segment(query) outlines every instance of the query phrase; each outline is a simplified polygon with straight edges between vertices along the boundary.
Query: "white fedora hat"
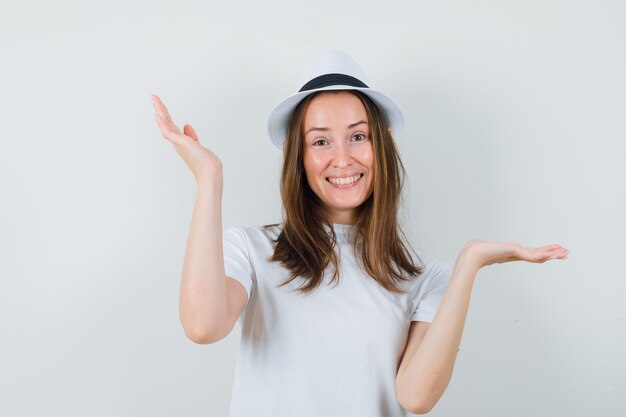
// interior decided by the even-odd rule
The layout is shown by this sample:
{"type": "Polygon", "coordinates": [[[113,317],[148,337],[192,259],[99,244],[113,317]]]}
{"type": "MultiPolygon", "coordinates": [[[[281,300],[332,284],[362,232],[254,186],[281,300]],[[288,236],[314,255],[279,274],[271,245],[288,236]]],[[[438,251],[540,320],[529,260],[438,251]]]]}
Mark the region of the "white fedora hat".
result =
{"type": "Polygon", "coordinates": [[[317,91],[332,90],[342,90],[347,89],[360,91],[368,95],[383,112],[394,134],[400,130],[404,123],[404,115],[400,107],[390,98],[386,95],[369,87],[369,82],[366,75],[356,62],[348,55],[338,50],[333,49],[324,52],[315,57],[306,75],[300,80],[298,92],[288,97],[275,106],[268,117],[268,131],[270,138],[276,147],[282,149],[287,133],[287,124],[292,112],[299,102],[307,96],[317,91]]]}

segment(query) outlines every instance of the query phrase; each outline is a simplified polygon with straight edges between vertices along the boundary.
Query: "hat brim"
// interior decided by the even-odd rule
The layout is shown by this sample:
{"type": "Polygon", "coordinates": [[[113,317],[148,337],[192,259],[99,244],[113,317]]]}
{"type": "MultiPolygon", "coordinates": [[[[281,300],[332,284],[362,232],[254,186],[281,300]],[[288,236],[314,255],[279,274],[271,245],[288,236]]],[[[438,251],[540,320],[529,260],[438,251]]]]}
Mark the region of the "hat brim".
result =
{"type": "Polygon", "coordinates": [[[385,115],[394,135],[403,128],[405,118],[402,110],[393,100],[386,95],[378,91],[369,88],[344,85],[333,85],[317,89],[300,92],[288,97],[274,107],[268,118],[268,133],[271,140],[277,148],[282,149],[287,135],[287,122],[293,110],[299,102],[309,95],[319,91],[334,90],[358,90],[369,96],[385,115]]]}

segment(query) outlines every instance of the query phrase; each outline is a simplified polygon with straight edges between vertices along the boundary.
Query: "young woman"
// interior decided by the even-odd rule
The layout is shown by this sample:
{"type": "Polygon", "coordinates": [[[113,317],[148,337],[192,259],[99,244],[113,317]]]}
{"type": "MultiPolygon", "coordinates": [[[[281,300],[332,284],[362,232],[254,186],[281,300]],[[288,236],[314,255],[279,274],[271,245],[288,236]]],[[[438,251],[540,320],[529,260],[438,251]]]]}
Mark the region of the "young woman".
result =
{"type": "Polygon", "coordinates": [[[256,227],[232,227],[221,233],[222,164],[215,154],[201,145],[194,130],[186,124],[181,133],[158,97],[153,96],[157,122],[165,139],[169,140],[194,174],[198,187],[181,280],[180,317],[187,336],[197,343],[215,343],[228,335],[238,320],[242,327],[230,417],[299,416],[362,416],[392,417],[429,412],[442,395],[450,380],[467,313],[471,291],[477,271],[487,265],[512,261],[543,262],[567,257],[568,250],[555,244],[533,249],[510,242],[469,241],[461,248],[453,268],[427,253],[414,250],[406,240],[397,220],[404,170],[391,133],[402,127],[403,114],[390,97],[367,87],[365,74],[351,58],[336,50],[318,56],[297,93],[284,100],[271,112],[267,127],[273,143],[284,151],[281,185],[283,223],[256,227]]]}

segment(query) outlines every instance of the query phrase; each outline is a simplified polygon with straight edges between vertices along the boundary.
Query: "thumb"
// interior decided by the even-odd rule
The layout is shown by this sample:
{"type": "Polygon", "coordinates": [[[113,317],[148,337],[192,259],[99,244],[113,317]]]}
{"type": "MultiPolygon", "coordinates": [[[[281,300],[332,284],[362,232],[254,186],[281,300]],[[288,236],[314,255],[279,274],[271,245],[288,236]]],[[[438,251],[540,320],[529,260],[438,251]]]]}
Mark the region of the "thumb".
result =
{"type": "Polygon", "coordinates": [[[183,133],[187,136],[191,137],[194,141],[199,142],[198,137],[195,131],[190,125],[186,124],[185,124],[183,129],[183,133]]]}

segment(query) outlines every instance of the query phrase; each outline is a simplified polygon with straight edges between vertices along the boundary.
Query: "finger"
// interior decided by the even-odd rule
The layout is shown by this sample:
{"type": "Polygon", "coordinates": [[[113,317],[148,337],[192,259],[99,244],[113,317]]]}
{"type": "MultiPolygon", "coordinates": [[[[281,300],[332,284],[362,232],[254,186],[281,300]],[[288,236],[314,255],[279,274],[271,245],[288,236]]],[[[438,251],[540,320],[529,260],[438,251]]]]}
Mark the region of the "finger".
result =
{"type": "Polygon", "coordinates": [[[158,122],[160,127],[168,131],[171,131],[178,135],[182,135],[183,134],[177,126],[168,118],[166,118],[162,115],[157,113],[156,116],[158,122]]]}
{"type": "Polygon", "coordinates": [[[155,95],[152,95],[153,104],[157,113],[163,117],[165,121],[167,121],[173,124],[174,124],[173,120],[166,107],[159,97],[155,95]]]}
{"type": "Polygon", "coordinates": [[[157,95],[153,94],[151,94],[150,97],[152,103],[156,111],[158,101],[160,101],[160,99],[157,95]]]}
{"type": "Polygon", "coordinates": [[[179,129],[174,125],[165,121],[162,116],[157,114],[155,117],[158,125],[164,138],[173,142],[178,143],[182,140],[183,136],[179,129]]]}
{"type": "Polygon", "coordinates": [[[551,249],[544,251],[554,255],[555,254],[559,255],[560,254],[565,254],[569,253],[569,250],[566,248],[562,247],[559,247],[551,249]]]}
{"type": "Polygon", "coordinates": [[[161,116],[157,113],[156,115],[155,113],[155,119],[163,137],[168,140],[171,140],[170,136],[172,136],[172,134],[161,116]]]}
{"type": "Polygon", "coordinates": [[[552,245],[548,245],[537,248],[537,249],[542,250],[552,250],[556,249],[561,248],[561,246],[557,244],[550,244],[552,245]]]}
{"type": "Polygon", "coordinates": [[[155,110],[158,114],[165,114],[165,107],[159,96],[155,95],[151,95],[151,99],[153,106],[155,110]]]}
{"type": "Polygon", "coordinates": [[[558,245],[549,245],[542,247],[536,249],[537,253],[541,254],[542,257],[546,259],[551,259],[551,257],[558,257],[569,254],[569,251],[565,248],[558,245]]]}
{"type": "Polygon", "coordinates": [[[547,256],[546,254],[548,260],[555,259],[567,259],[568,253],[569,255],[569,250],[566,248],[562,247],[558,247],[553,249],[547,252],[547,256]]]}
{"type": "Polygon", "coordinates": [[[190,137],[197,142],[199,141],[198,137],[194,129],[189,124],[185,124],[183,130],[183,132],[185,135],[190,137]]]}
{"type": "Polygon", "coordinates": [[[523,249],[523,253],[519,255],[521,259],[532,262],[537,262],[541,263],[547,260],[552,259],[551,256],[559,256],[563,254],[559,250],[555,248],[551,249],[544,249],[548,247],[536,248],[532,248],[528,247],[523,249]]]}
{"type": "Polygon", "coordinates": [[[161,100],[159,96],[155,95],[151,95],[151,99],[156,112],[160,114],[165,114],[166,109],[164,104],[161,100]]]}

